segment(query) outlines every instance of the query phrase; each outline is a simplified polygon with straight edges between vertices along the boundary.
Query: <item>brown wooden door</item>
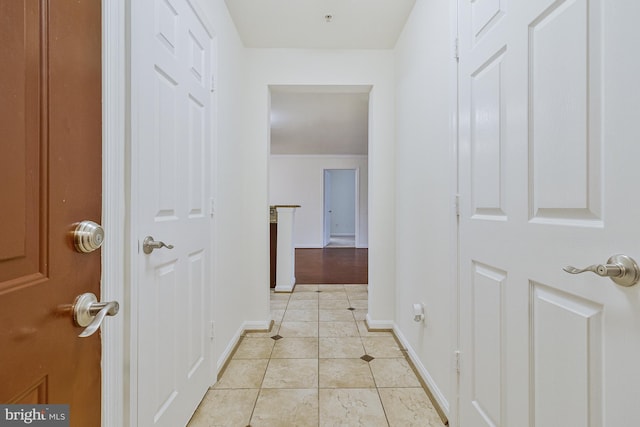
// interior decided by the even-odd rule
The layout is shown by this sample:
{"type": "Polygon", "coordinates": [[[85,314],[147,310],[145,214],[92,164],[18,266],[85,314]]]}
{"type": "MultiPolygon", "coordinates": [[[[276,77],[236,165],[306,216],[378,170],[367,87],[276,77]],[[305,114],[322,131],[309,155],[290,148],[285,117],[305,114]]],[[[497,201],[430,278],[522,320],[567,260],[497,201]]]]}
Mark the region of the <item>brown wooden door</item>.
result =
{"type": "Polygon", "coordinates": [[[70,310],[76,296],[89,291],[99,296],[101,256],[99,250],[89,254],[75,252],[70,235],[74,223],[84,220],[101,221],[101,2],[94,0],[0,0],[0,403],[51,403],[70,404],[70,419],[73,426],[100,426],[100,337],[97,333],[87,338],[77,337],[82,329],[74,325],[70,310]]]}

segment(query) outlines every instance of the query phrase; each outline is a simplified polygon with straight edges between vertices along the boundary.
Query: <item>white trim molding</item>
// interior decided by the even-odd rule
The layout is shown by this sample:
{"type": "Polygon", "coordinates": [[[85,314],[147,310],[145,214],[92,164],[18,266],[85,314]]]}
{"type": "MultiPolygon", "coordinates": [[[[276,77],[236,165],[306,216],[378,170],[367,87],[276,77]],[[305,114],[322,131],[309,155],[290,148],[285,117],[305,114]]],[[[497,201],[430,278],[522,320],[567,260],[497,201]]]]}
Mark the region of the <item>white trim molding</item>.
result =
{"type": "MultiPolygon", "coordinates": [[[[127,85],[126,0],[102,0],[102,86],[103,116],[102,137],[102,224],[105,231],[105,238],[102,253],[101,301],[116,300],[125,308],[125,276],[124,257],[126,221],[125,182],[125,169],[126,119],[127,105],[126,101],[127,85]]],[[[105,321],[102,327],[102,387],[101,420],[102,426],[124,426],[125,383],[124,366],[125,309],[120,314],[105,321]]]]}
{"type": "Polygon", "coordinates": [[[398,326],[394,324],[393,331],[396,336],[402,345],[406,350],[409,357],[414,366],[436,400],[438,404],[448,418],[450,414],[450,406],[449,402],[420,360],[419,356],[402,333],[398,326]]]}
{"type": "MultiPolygon", "coordinates": [[[[263,331],[267,332],[271,329],[272,323],[271,321],[245,321],[231,339],[217,361],[216,372],[216,376],[225,365],[228,360],[232,355],[240,340],[244,336],[247,331],[263,331]]],[[[215,381],[217,382],[217,376],[215,381]]]]}
{"type": "Polygon", "coordinates": [[[395,326],[394,322],[390,320],[372,320],[368,312],[365,319],[368,329],[373,330],[394,330],[395,326]]]}

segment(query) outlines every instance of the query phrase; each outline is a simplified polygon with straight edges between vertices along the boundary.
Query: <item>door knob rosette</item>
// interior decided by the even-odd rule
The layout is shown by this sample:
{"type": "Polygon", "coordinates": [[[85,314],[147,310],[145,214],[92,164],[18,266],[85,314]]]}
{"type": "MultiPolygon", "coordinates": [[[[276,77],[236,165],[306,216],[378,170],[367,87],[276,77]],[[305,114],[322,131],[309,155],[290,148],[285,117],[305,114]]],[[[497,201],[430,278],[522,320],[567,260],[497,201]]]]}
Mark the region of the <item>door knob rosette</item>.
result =
{"type": "Polygon", "coordinates": [[[73,307],[73,315],[74,321],[77,326],[86,327],[84,331],[78,337],[88,337],[98,330],[102,322],[106,316],[115,316],[119,310],[119,304],[117,301],[103,302],[97,302],[97,297],[92,293],[84,293],[76,298],[73,307]]]}

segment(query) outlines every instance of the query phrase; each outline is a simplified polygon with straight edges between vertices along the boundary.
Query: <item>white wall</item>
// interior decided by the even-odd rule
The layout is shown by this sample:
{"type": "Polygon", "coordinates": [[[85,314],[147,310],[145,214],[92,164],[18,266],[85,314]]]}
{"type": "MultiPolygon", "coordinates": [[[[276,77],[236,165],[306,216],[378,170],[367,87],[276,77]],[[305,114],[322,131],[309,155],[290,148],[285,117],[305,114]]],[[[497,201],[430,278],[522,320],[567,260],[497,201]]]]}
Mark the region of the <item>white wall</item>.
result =
{"type": "Polygon", "coordinates": [[[359,180],[359,227],[357,247],[368,247],[368,161],[367,156],[331,156],[309,155],[271,155],[269,171],[269,200],[271,205],[278,204],[298,204],[302,207],[296,211],[294,235],[295,246],[299,248],[323,248],[323,169],[357,169],[359,180]]]}
{"type": "MultiPolygon", "coordinates": [[[[268,271],[265,276],[262,271],[268,268],[268,260],[262,257],[268,250],[261,246],[261,239],[253,237],[263,231],[255,228],[254,207],[250,201],[254,196],[244,176],[250,173],[244,170],[246,151],[243,142],[246,138],[244,113],[247,95],[244,89],[247,74],[246,53],[223,0],[204,1],[198,0],[215,28],[217,41],[217,70],[215,74],[218,117],[216,125],[217,168],[214,199],[216,230],[215,242],[216,248],[214,295],[214,317],[215,325],[214,356],[219,365],[231,349],[243,328],[260,328],[269,320],[268,288],[268,271]]],[[[263,221],[268,222],[268,209],[260,209],[263,221]]]]}
{"type": "Polygon", "coordinates": [[[267,183],[269,163],[269,85],[371,85],[369,116],[369,174],[368,178],[369,192],[369,315],[372,322],[391,326],[394,312],[394,297],[395,263],[392,255],[395,251],[394,193],[395,189],[393,50],[311,50],[289,49],[248,49],[248,66],[249,74],[246,89],[249,96],[246,106],[244,126],[248,134],[241,143],[245,151],[244,161],[237,173],[244,177],[249,196],[244,205],[250,216],[245,224],[252,234],[251,245],[255,244],[256,252],[245,252],[245,260],[252,263],[258,277],[268,277],[268,223],[265,219],[269,204],[267,183]]]}
{"type": "Polygon", "coordinates": [[[456,335],[454,326],[455,308],[453,300],[456,285],[451,275],[455,268],[455,234],[452,239],[455,216],[450,200],[454,191],[455,164],[452,160],[452,137],[450,116],[452,108],[451,78],[455,76],[452,43],[450,36],[450,2],[446,0],[418,0],[396,48],[396,192],[396,287],[396,329],[406,340],[413,351],[445,410],[449,408],[454,396],[451,366],[456,335]],[[425,303],[425,323],[413,322],[412,303],[425,303]]]}

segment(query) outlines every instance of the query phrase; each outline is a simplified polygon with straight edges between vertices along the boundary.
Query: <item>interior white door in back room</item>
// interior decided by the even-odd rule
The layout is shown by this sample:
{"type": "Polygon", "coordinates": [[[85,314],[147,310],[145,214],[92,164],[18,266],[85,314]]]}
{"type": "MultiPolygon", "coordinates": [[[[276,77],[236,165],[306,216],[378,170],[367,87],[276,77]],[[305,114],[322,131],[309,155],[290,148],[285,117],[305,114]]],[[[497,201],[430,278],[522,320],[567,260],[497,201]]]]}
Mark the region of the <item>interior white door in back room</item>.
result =
{"type": "Polygon", "coordinates": [[[132,255],[138,283],[133,291],[135,303],[132,312],[137,330],[133,333],[137,354],[137,368],[134,415],[138,426],[172,426],[185,425],[214,379],[214,365],[210,340],[211,304],[212,218],[208,209],[211,194],[212,154],[212,95],[210,86],[212,71],[212,39],[187,0],[137,0],[132,3],[133,155],[134,235],[138,242],[138,252],[132,255]],[[144,241],[150,237],[159,243],[143,251],[144,241]]]}
{"type": "Polygon", "coordinates": [[[640,426],[637,386],[640,379],[640,285],[626,287],[588,271],[574,276],[562,270],[569,265],[581,268],[605,263],[612,254],[624,254],[640,261],[640,200],[637,189],[640,178],[640,141],[637,79],[640,69],[635,30],[640,14],[640,5],[633,1],[609,2],[602,0],[479,0],[459,2],[460,191],[461,195],[460,244],[460,322],[461,362],[459,426],[640,426]]]}
{"type": "Polygon", "coordinates": [[[324,246],[330,245],[332,237],[344,237],[353,238],[355,243],[357,234],[357,216],[358,212],[357,205],[357,169],[324,169],[324,246]]]}
{"type": "Polygon", "coordinates": [[[331,232],[331,218],[332,212],[331,199],[332,201],[331,192],[332,185],[331,182],[331,170],[324,170],[324,187],[323,196],[324,200],[323,207],[323,246],[327,246],[330,242],[331,232]]]}

